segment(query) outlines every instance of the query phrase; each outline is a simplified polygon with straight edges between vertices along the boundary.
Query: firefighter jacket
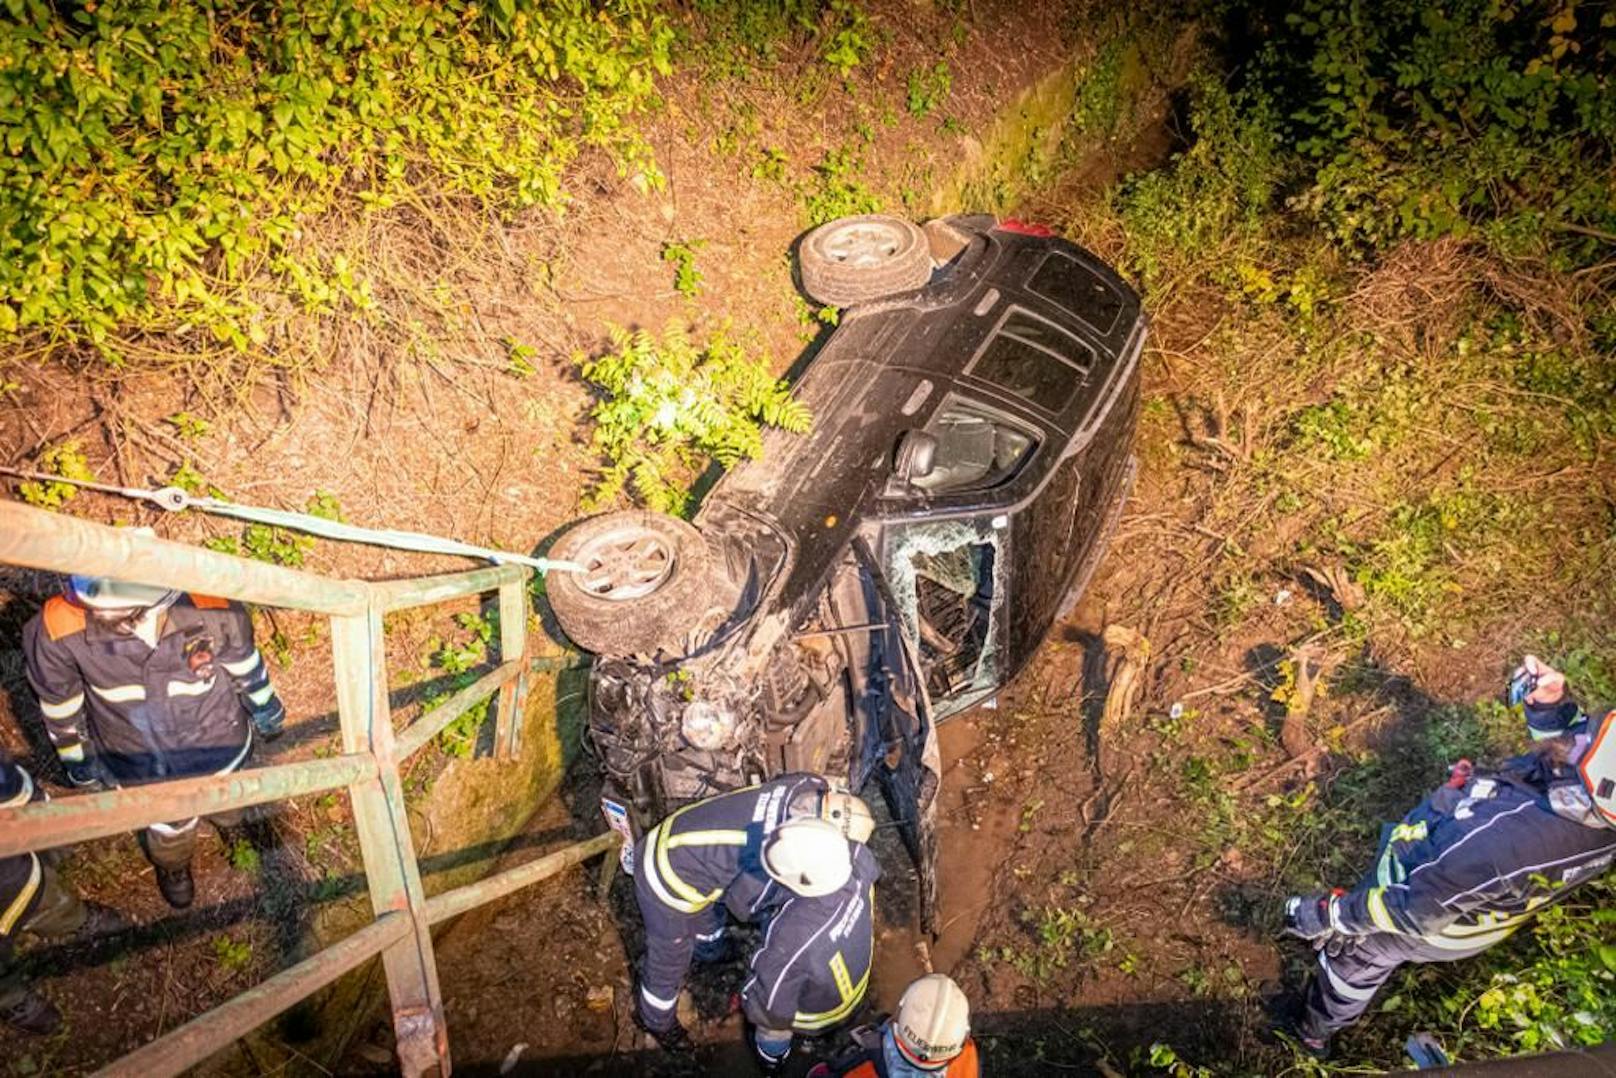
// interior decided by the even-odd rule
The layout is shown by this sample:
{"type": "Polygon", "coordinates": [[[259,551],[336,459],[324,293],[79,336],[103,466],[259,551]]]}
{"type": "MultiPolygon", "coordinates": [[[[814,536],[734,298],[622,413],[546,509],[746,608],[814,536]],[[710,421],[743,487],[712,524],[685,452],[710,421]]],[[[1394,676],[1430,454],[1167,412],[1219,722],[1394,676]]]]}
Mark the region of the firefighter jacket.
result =
{"type": "Polygon", "coordinates": [[[878,860],[866,846],[853,844],[853,874],[842,890],[815,899],[792,895],[772,913],[764,939],[750,962],[750,975],[742,989],[742,1002],[747,1018],[760,1029],[813,1033],[833,1027],[849,1019],[864,997],[868,985],[873,954],[873,926],[874,884],[881,874],[878,860]]]}
{"type": "Polygon", "coordinates": [[[704,912],[739,883],[746,894],[737,896],[732,908],[750,906],[769,882],[761,858],[764,839],[783,821],[787,807],[798,793],[827,789],[827,781],[816,775],[790,772],[762,784],[695,802],[676,811],[646,833],[642,840],[645,884],[657,903],[667,910],[690,915],[704,912]]]}
{"type": "Polygon", "coordinates": [[[242,604],[198,595],[184,595],[164,612],[155,649],[140,638],[115,634],[63,597],[53,597],[23,629],[23,649],[28,679],[39,700],[50,739],[64,762],[75,763],[93,756],[116,784],[130,784],[229,771],[243,763],[252,743],[248,710],[281,709],[254,641],[250,617],[242,604]]]}
{"type": "MultiPolygon", "coordinates": [[[[41,886],[43,869],[36,854],[30,852],[0,859],[0,965],[8,958],[14,940],[41,886]]],[[[0,808],[19,807],[42,795],[36,788],[29,773],[14,763],[4,749],[0,747],[0,808]]]]}
{"type": "Polygon", "coordinates": [[[768,896],[775,891],[762,866],[761,851],[765,837],[783,820],[792,798],[800,792],[825,790],[827,783],[818,776],[792,773],[752,787],[698,801],[676,811],[644,835],[636,845],[634,856],[635,897],[646,931],[646,952],[640,969],[639,1016],[647,1028],[662,1031],[672,1026],[678,994],[697,946],[715,944],[722,939],[726,906],[744,920],[753,920],[767,904],[768,896]]]}
{"type": "Polygon", "coordinates": [[[1417,937],[1444,949],[1472,951],[1492,944],[1511,934],[1533,911],[1563,898],[1577,885],[1603,873],[1616,858],[1616,829],[1601,826],[1586,814],[1567,809],[1568,794],[1581,789],[1572,767],[1553,768],[1531,753],[1507,762],[1499,771],[1474,773],[1460,788],[1439,788],[1389,830],[1375,872],[1352,892],[1332,903],[1333,928],[1350,935],[1385,932],[1417,937]]]}

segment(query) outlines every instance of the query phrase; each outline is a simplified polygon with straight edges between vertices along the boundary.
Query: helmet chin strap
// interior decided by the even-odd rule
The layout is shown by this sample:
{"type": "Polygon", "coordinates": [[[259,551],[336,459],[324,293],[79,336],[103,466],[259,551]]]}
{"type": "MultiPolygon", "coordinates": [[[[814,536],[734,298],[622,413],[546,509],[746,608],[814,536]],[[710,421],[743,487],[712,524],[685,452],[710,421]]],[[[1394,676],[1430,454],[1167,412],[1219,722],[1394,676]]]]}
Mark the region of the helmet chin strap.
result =
{"type": "Polygon", "coordinates": [[[100,612],[91,610],[92,615],[111,624],[116,632],[138,638],[154,649],[157,644],[162,615],[177,599],[177,594],[172,594],[161,602],[136,610],[129,610],[116,617],[109,617],[110,611],[100,612]]]}

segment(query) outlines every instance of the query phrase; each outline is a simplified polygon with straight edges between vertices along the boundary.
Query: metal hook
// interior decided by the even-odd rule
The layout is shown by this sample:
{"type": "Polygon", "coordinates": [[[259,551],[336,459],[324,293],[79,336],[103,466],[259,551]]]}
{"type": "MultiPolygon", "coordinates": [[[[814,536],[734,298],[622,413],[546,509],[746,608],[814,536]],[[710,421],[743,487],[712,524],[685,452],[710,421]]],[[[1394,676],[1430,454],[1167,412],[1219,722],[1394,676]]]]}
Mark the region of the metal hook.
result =
{"type": "Polygon", "coordinates": [[[167,486],[148,493],[148,500],[166,511],[172,512],[184,510],[190,506],[190,496],[183,489],[173,486],[167,486]]]}

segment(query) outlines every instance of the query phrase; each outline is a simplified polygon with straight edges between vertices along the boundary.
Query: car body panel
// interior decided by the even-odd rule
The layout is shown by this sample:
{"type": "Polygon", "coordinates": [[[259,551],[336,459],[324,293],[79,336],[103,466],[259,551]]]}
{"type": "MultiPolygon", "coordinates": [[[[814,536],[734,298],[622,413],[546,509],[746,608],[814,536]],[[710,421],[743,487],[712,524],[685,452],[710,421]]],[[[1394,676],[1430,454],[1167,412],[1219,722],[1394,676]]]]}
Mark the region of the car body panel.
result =
{"type": "Polygon", "coordinates": [[[591,733],[622,798],[635,803],[643,822],[687,799],[787,770],[819,770],[854,787],[877,780],[920,870],[923,923],[935,914],[935,796],[941,773],[935,723],[997,692],[1021,668],[1097,562],[1131,474],[1130,442],[1138,408],[1138,362],[1146,330],[1137,297],[1115,274],[1074,244],[1030,231],[996,229],[990,217],[947,219],[963,244],[925,288],[851,308],[793,389],[816,417],[807,436],[768,431],[761,458],[740,463],[716,481],[692,523],[721,553],[737,597],[734,617],[683,656],[650,665],[611,660],[598,665],[592,685],[591,733]],[[987,470],[954,489],[931,489],[895,475],[899,439],[935,429],[989,437],[987,470]],[[734,751],[703,752],[681,742],[677,713],[693,698],[722,699],[749,724],[734,751]],[[1028,372],[1062,389],[1058,400],[983,377],[993,369],[1028,372]],[[1069,291],[1065,305],[1045,293],[1069,291]]]}

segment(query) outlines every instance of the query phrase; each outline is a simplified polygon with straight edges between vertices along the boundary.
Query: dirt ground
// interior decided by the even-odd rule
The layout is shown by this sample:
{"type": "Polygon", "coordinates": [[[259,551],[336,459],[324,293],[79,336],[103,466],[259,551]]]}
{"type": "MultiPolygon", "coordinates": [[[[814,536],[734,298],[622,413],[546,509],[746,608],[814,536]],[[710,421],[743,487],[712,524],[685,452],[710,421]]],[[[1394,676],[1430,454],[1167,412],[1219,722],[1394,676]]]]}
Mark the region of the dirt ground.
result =
{"type": "MultiPolygon", "coordinates": [[[[803,227],[797,191],[749,174],[764,146],[784,150],[792,183],[806,183],[827,148],[859,146],[859,175],[898,206],[898,177],[916,193],[947,176],[1008,99],[1072,55],[1074,15],[1056,5],[976,4],[960,35],[950,13],[880,12],[881,60],[844,81],[825,77],[812,47],[781,55],[771,70],[744,84],[683,69],[664,83],[664,108],[646,120],[667,188],[641,196],[604,161],[586,161],[571,180],[576,197],[567,213],[495,221],[458,202],[428,200],[381,217],[321,222],[334,248],[362,249],[374,273],[376,312],[288,320],[320,363],[110,370],[86,357],[83,364],[7,362],[15,387],[0,396],[0,462],[26,468],[43,447],[75,439],[102,481],[158,487],[187,463],[232,500],[298,509],[320,492],[354,524],[421,529],[515,550],[538,549],[578,512],[578,497],[596,462],[581,420],[591,400],[573,358],[601,346],[611,325],[658,329],[674,317],[707,326],[733,320],[785,370],[824,327],[805,317],[787,256],[803,227]],[[944,117],[912,117],[902,106],[905,71],[946,49],[957,76],[944,117]],[[699,240],[700,297],[680,296],[660,249],[675,240],[699,240]],[[512,341],[534,348],[533,374],[513,376],[506,356],[512,341]],[[182,411],[206,419],[206,430],[183,432],[166,418],[182,411]]],[[[0,1030],[0,1074],[82,1073],[206,1010],[297,959],[312,910],[362,892],[354,837],[341,798],[289,802],[273,819],[219,843],[203,828],[194,908],[175,913],[162,902],[132,835],[64,851],[59,871],[83,897],[119,909],[130,925],[102,941],[24,941],[30,975],[68,1018],[58,1036],[26,1041],[0,1030]]],[[[257,627],[291,717],[288,736],[256,753],[261,764],[329,754],[336,744],[328,631],[318,617],[262,611],[257,627]]],[[[0,643],[0,740],[47,782],[56,777],[16,650],[0,643]]],[[[324,574],[382,578],[464,568],[459,560],[317,542],[301,553],[302,568],[324,574]]],[[[169,516],[123,499],[82,494],[68,511],[104,522],[153,525],[161,535],[192,542],[241,536],[240,526],[196,514],[169,516]]],[[[432,688],[431,640],[452,630],[449,611],[389,626],[389,661],[407,701],[432,688]]],[[[0,642],[11,641],[56,583],[41,574],[0,570],[0,642]]],[[[427,752],[409,776],[423,784],[452,762],[427,752]]],[[[610,936],[582,911],[570,928],[596,941],[610,936]]],[[[478,1006],[456,999],[451,1019],[475,1027],[478,1006]]],[[[248,1074],[263,1069],[244,1047],[234,1065],[248,1074]]],[[[280,1039],[296,1053],[296,1018],[280,1039]]]]}
{"type": "MultiPolygon", "coordinates": [[[[333,244],[363,245],[375,267],[380,315],[309,323],[324,364],[198,375],[18,365],[19,391],[0,395],[0,463],[23,464],[62,438],[79,438],[102,480],[158,486],[186,461],[232,499],[295,508],[325,491],[354,523],[426,530],[514,549],[539,550],[575,514],[594,461],[581,421],[591,399],[572,357],[600,346],[610,325],[658,327],[675,317],[743,326],[784,371],[823,328],[805,320],[787,256],[804,227],[796,194],[751,172],[764,147],[783,148],[799,181],[830,147],[860,145],[860,171],[894,208],[945,177],[1014,94],[1083,49],[1076,5],[971,2],[965,35],[941,3],[919,16],[897,1],[868,5],[892,34],[873,69],[801,88],[815,58],[792,54],[746,85],[682,70],[665,85],[666,107],[647,121],[668,188],[643,197],[603,162],[588,163],[571,181],[578,198],[567,214],[495,222],[457,203],[426,203],[376,219],[330,223],[333,244]],[[904,111],[904,73],[946,48],[956,75],[944,122],[904,111]],[[693,302],[675,291],[663,244],[698,239],[702,292],[693,302]],[[209,418],[211,429],[193,440],[162,420],[183,409],[209,418]],[[511,375],[505,340],[535,348],[534,373],[511,375]]],[[[1154,313],[1135,492],[1087,597],[995,704],[943,727],[941,937],[919,949],[902,851],[883,847],[878,960],[867,1014],[889,1009],[924,962],[957,978],[971,997],[989,1074],[1117,1073],[1135,1068],[1157,1040],[1267,1074],[1284,1071],[1290,1054],[1261,1043],[1262,997],[1301,957],[1275,941],[1277,890],[1289,865],[1258,862],[1207,825],[1204,801],[1185,795],[1210,756],[1240,756],[1241,775],[1219,778],[1234,813],[1323,781],[1356,745],[1393,746],[1438,701],[1474,700],[1499,682],[1508,626],[1484,626],[1460,641],[1391,639],[1348,654],[1334,649],[1335,597],[1295,573],[1256,580],[1257,598],[1234,619],[1223,615],[1212,574],[1231,537],[1209,513],[1222,480],[1187,418],[1205,413],[1222,377],[1203,346],[1224,315],[1193,298],[1154,313]],[[1274,699],[1281,665],[1305,646],[1357,671],[1357,689],[1319,700],[1307,731],[1288,730],[1274,699]],[[1121,660],[1103,641],[1118,626],[1148,640],[1127,714],[1103,717],[1121,660]]],[[[231,848],[203,839],[196,909],[177,915],[163,906],[132,838],[109,839],[69,854],[62,871],[78,891],[124,912],[134,924],[108,941],[27,945],[33,976],[69,1019],[58,1037],[26,1042],[0,1031],[0,1075],[82,1074],[295,961],[299,929],[314,907],[355,895],[357,856],[341,804],[294,802],[231,848]]],[[[669,1075],[682,1069],[644,1045],[627,1018],[637,925],[623,879],[602,901],[592,865],[463,917],[441,933],[438,960],[458,1072],[669,1075]]],[[[1182,140],[1169,95],[1160,93],[1126,143],[1092,148],[1027,195],[1020,215],[1062,226],[1112,256],[1116,238],[1084,232],[1084,209],[1118,176],[1160,163],[1182,140]]],[[[293,718],[289,736],[260,758],[279,762],[329,752],[335,734],[327,631],[313,618],[275,613],[259,626],[282,641],[274,676],[293,718]]],[[[692,983],[703,1053],[692,1073],[750,1074],[732,997],[744,973],[734,964],[701,971],[692,983]]],[[[511,864],[598,829],[591,778],[582,766],[512,846],[511,864]]],[[[0,737],[40,774],[51,774],[16,653],[0,644],[0,737]]],[[[464,567],[459,561],[320,543],[304,555],[311,571],[376,578],[464,567]]],[[[195,542],[240,531],[201,516],[163,517],[125,502],[84,495],[70,511],[195,542]]],[[[447,612],[389,634],[389,662],[424,690],[432,637],[448,631],[447,612]]],[[[0,573],[0,642],[10,641],[52,584],[32,573],[0,573]]],[[[379,1023],[335,1070],[342,1074],[390,1073],[390,1031],[379,1023]]],[[[429,753],[411,779],[423,783],[454,762],[429,753]]],[[[244,1048],[229,1066],[243,1074],[268,1073],[244,1048]]],[[[808,1046],[788,1073],[801,1073],[821,1046],[808,1046]]],[[[296,1020],[276,1034],[295,1052],[296,1020]]]]}

